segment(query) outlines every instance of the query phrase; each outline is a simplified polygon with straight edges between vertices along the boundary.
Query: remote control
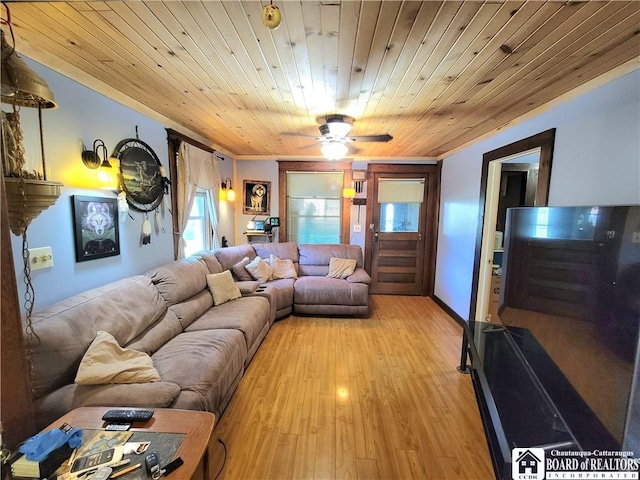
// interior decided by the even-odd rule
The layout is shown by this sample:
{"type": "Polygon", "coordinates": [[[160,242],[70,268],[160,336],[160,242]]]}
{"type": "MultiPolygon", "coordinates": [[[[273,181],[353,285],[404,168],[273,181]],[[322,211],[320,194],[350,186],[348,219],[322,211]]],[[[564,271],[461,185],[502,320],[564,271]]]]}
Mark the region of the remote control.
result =
{"type": "Polygon", "coordinates": [[[122,423],[128,423],[140,421],[147,421],[153,416],[154,410],[150,409],[113,409],[108,411],[103,415],[102,420],[107,422],[122,423]]]}

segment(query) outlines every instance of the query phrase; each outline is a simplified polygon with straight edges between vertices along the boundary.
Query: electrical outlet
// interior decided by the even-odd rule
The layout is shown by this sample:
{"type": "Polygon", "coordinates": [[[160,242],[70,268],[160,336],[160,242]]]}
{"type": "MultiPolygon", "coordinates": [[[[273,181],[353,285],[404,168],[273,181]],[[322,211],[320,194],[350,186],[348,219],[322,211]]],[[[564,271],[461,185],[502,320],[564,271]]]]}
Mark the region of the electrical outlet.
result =
{"type": "Polygon", "coordinates": [[[640,232],[633,232],[632,237],[632,243],[640,243],[640,232]]]}
{"type": "Polygon", "coordinates": [[[354,224],[353,227],[353,231],[356,233],[360,233],[362,230],[362,226],[359,224],[354,224]]]}
{"type": "Polygon", "coordinates": [[[50,268],[54,266],[53,260],[52,249],[51,247],[43,247],[37,248],[29,249],[29,255],[30,267],[32,271],[46,268],[50,268]]]}

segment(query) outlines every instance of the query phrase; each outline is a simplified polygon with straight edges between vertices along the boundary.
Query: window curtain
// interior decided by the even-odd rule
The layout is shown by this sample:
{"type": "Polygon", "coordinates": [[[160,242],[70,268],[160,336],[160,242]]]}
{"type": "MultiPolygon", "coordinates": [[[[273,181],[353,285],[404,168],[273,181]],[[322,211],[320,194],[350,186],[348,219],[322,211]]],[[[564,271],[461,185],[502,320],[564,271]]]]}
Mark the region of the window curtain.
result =
{"type": "Polygon", "coordinates": [[[219,204],[218,190],[221,182],[218,164],[215,155],[183,141],[180,146],[178,153],[178,176],[177,189],[178,221],[179,230],[178,235],[178,258],[185,258],[184,249],[185,245],[183,234],[187,225],[195,197],[198,190],[206,192],[207,210],[212,231],[206,240],[206,248],[213,249],[220,247],[217,233],[219,204]]]}

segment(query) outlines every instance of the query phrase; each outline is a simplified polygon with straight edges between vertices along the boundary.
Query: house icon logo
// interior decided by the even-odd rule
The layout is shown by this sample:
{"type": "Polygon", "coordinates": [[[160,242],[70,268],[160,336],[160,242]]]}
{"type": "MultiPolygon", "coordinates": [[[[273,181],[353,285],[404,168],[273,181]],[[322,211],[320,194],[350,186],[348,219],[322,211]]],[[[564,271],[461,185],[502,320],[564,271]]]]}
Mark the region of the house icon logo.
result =
{"type": "Polygon", "coordinates": [[[545,453],[544,449],[538,448],[516,448],[512,450],[512,476],[513,480],[543,480],[545,476],[545,453]]]}

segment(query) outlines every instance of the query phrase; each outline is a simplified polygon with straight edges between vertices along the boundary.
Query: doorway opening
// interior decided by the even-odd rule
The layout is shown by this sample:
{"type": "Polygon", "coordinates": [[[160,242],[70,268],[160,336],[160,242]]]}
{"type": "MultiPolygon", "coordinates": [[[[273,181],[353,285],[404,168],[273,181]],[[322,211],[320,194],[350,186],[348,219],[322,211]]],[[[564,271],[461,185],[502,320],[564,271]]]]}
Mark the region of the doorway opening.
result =
{"type": "Polygon", "coordinates": [[[497,295],[499,295],[500,277],[493,274],[501,272],[497,266],[494,271],[494,264],[499,265],[501,260],[502,236],[496,232],[504,233],[504,221],[500,216],[502,208],[506,214],[507,204],[521,201],[527,206],[547,206],[555,135],[555,129],[551,129],[484,154],[481,180],[480,201],[480,223],[476,240],[476,248],[469,319],[482,323],[487,320],[491,300],[496,300],[493,306],[497,315],[497,295]],[[501,192],[505,193],[502,207],[500,206],[501,192]],[[510,182],[514,193],[508,191],[510,182]]]}

